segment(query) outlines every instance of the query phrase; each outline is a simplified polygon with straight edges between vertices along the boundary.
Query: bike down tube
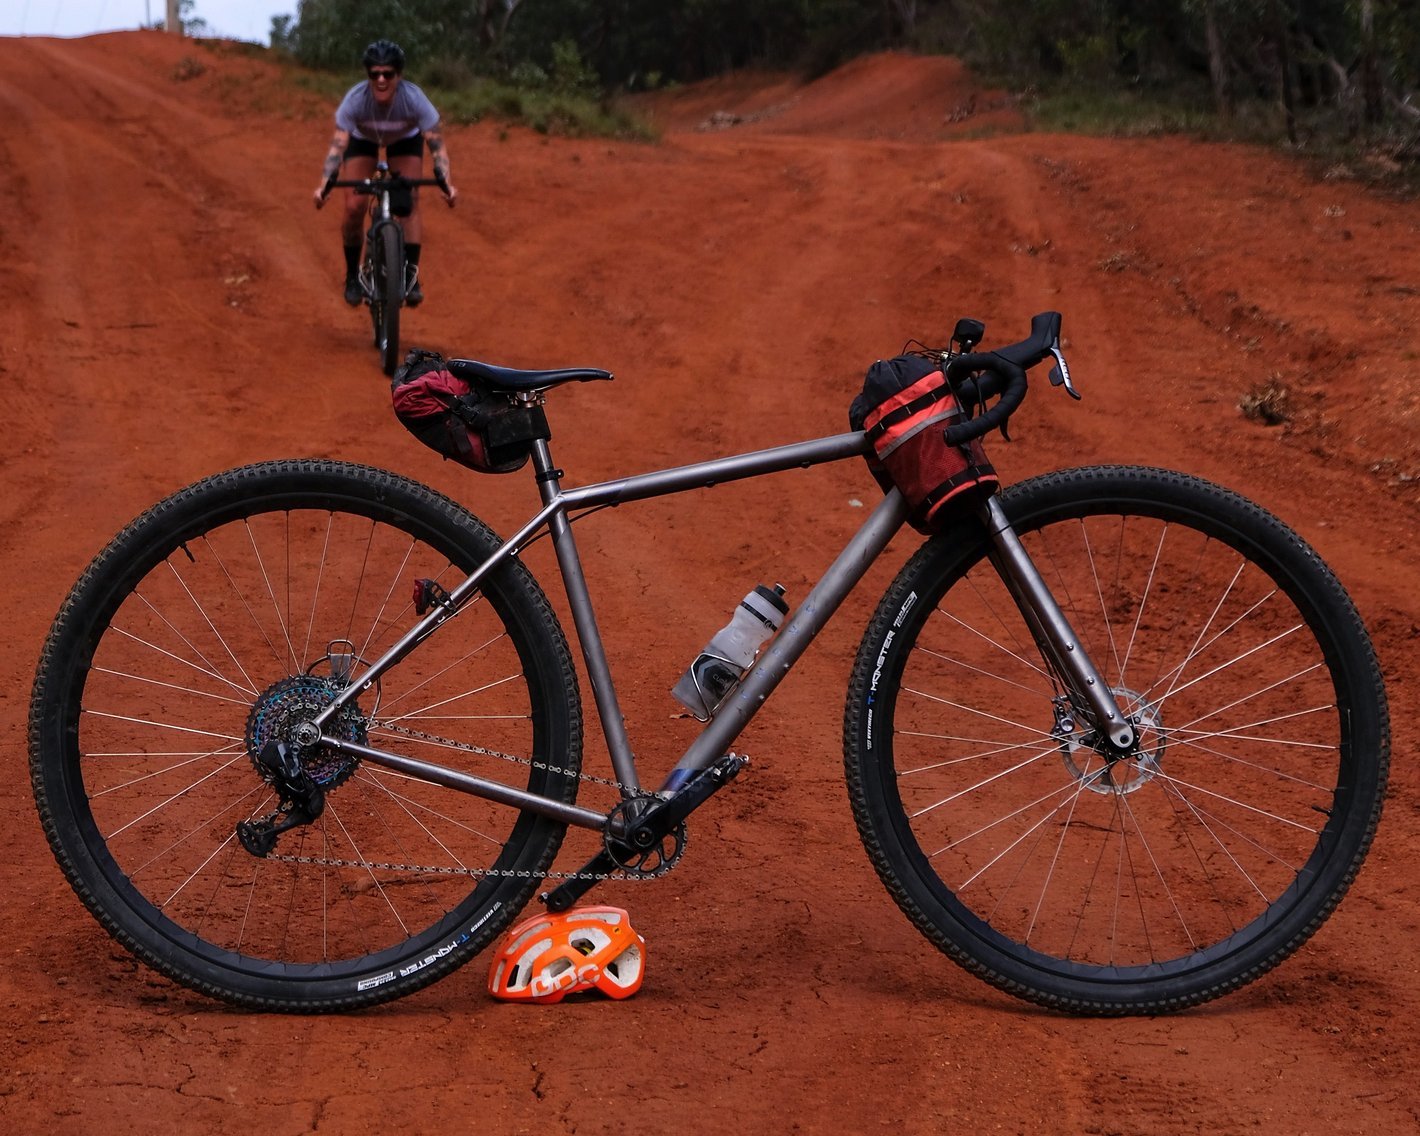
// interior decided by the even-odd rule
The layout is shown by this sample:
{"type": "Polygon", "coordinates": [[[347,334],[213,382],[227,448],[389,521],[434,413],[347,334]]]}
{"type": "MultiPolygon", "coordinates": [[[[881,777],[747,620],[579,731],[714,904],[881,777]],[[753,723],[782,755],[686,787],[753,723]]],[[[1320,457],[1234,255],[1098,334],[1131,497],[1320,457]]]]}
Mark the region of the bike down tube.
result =
{"type": "Polygon", "coordinates": [[[1128,720],[1121,711],[1108,686],[1054,598],[1012,527],[997,499],[993,497],[983,506],[980,514],[995,551],[994,561],[1023,615],[1048,647],[1062,676],[1086,699],[1097,723],[1104,727],[1112,746],[1123,752],[1134,744],[1135,734],[1128,720]]]}
{"type": "Polygon", "coordinates": [[[715,716],[690,745],[660,791],[672,794],[693,777],[723,756],[856,585],[907,519],[909,508],[900,491],[894,488],[887,494],[799,606],[715,716]]]}

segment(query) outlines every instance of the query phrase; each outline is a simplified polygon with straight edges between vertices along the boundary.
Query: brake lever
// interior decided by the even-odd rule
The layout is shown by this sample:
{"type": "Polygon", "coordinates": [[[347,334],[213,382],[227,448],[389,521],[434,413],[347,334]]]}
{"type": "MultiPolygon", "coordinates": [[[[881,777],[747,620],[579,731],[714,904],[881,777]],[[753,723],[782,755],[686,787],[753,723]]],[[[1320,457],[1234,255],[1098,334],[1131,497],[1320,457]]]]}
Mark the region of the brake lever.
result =
{"type": "Polygon", "coordinates": [[[1059,343],[1058,339],[1050,346],[1050,353],[1054,356],[1056,364],[1049,373],[1049,379],[1052,386],[1063,386],[1068,394],[1077,401],[1083,398],[1074,386],[1071,380],[1069,368],[1059,343]]]}

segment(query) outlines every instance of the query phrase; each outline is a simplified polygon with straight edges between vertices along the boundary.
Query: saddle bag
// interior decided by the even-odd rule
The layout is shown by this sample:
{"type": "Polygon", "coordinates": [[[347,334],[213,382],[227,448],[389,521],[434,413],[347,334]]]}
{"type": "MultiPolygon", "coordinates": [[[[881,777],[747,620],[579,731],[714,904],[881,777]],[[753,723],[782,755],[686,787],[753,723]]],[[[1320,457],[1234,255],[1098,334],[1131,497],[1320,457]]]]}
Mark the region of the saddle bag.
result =
{"type": "Polygon", "coordinates": [[[441,354],[417,348],[411,350],[391,380],[392,403],[397,418],[416,438],[446,458],[483,473],[506,473],[518,470],[528,461],[532,440],[551,437],[545,415],[541,406],[522,405],[482,388],[451,372],[441,354]]]}
{"type": "Polygon", "coordinates": [[[962,514],[973,511],[999,488],[999,480],[978,438],[960,446],[947,443],[945,429],[967,419],[941,369],[923,356],[906,355],[874,363],[867,373],[863,390],[851,404],[849,418],[852,429],[863,430],[873,449],[867,459],[869,467],[885,491],[894,486],[901,490],[911,508],[908,521],[919,531],[930,534],[962,514]]]}

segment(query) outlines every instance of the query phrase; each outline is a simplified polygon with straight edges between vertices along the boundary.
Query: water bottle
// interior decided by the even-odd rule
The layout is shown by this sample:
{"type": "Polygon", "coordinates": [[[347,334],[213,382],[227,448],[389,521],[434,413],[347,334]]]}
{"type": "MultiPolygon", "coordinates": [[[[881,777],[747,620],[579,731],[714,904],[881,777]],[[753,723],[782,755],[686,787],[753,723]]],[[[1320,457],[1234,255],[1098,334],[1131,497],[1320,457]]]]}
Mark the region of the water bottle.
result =
{"type": "Polygon", "coordinates": [[[736,609],[729,623],[715,634],[672,690],[672,695],[699,720],[708,721],[737,685],[754,661],[762,645],[778,630],[788,610],[783,587],[777,583],[772,590],[761,585],[749,593],[736,609]]]}

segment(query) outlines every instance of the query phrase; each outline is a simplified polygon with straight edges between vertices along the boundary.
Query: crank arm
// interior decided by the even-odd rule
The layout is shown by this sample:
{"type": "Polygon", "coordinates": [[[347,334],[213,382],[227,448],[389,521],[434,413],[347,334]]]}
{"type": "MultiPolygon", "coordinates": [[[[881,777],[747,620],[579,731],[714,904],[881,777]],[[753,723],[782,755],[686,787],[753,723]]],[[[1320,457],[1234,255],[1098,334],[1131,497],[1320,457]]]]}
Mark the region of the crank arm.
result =
{"type": "MultiPolygon", "coordinates": [[[[614,838],[619,846],[626,849],[628,856],[653,848],[680,825],[691,813],[736,776],[747,763],[747,758],[734,754],[727,754],[696,775],[676,794],[650,809],[621,835],[614,838]]],[[[567,910],[599,881],[617,870],[620,864],[608,850],[603,849],[590,859],[576,875],[540,897],[548,910],[555,913],[567,910]]]]}
{"type": "Polygon", "coordinates": [[[711,796],[735,778],[749,761],[744,757],[732,753],[725,755],[697,774],[669,799],[647,811],[625,834],[625,842],[637,848],[649,848],[674,829],[711,796]]]}

